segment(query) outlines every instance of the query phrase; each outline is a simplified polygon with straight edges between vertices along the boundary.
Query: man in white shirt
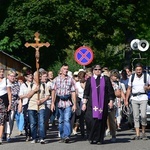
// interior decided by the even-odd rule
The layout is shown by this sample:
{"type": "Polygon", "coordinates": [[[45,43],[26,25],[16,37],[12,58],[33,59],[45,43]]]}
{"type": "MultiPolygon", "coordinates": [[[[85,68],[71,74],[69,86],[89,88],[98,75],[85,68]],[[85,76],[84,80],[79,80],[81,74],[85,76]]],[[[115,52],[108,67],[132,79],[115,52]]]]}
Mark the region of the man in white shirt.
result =
{"type": "Polygon", "coordinates": [[[33,77],[32,72],[31,70],[27,70],[24,74],[24,75],[26,82],[21,85],[20,88],[19,96],[22,101],[22,109],[24,116],[24,128],[26,137],[26,141],[29,141],[30,140],[30,136],[31,136],[29,124],[28,112],[27,108],[28,110],[28,102],[30,97],[28,96],[30,95],[28,95],[32,88],[33,84],[33,77]]]}
{"type": "Polygon", "coordinates": [[[134,124],[135,129],[136,133],[136,135],[133,139],[133,140],[137,140],[141,139],[146,140],[147,138],[146,134],[145,133],[145,129],[147,125],[147,119],[146,115],[147,105],[148,97],[146,93],[150,88],[150,77],[147,73],[146,78],[146,83],[144,83],[144,77],[143,68],[142,64],[139,63],[135,65],[135,75],[133,81],[132,80],[132,74],[129,79],[127,92],[126,95],[126,100],[125,104],[127,107],[128,103],[128,100],[131,93],[131,102],[133,110],[134,124]],[[139,116],[141,112],[141,119],[142,131],[142,135],[140,138],[140,128],[139,130],[140,125],[139,116]]]}

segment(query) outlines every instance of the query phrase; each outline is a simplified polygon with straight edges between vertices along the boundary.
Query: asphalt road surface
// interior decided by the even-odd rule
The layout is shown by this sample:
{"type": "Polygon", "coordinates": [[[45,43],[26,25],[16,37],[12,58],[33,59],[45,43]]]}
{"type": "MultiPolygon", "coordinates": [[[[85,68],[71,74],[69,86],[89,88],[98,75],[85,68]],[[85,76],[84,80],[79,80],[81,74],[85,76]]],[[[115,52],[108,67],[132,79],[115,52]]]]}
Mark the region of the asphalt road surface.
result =
{"type": "MultiPolygon", "coordinates": [[[[14,126],[11,142],[8,143],[4,141],[2,145],[0,145],[0,150],[150,150],[150,139],[148,140],[137,140],[139,141],[131,140],[131,138],[135,136],[135,131],[130,129],[124,128],[122,131],[118,132],[117,133],[117,139],[116,143],[111,143],[110,141],[110,137],[106,137],[105,140],[105,144],[101,145],[91,144],[87,141],[85,140],[81,140],[80,135],[72,135],[69,143],[59,143],[59,140],[57,127],[54,128],[53,129],[51,125],[50,128],[47,134],[46,143],[47,144],[34,143],[36,144],[31,144],[30,141],[28,142],[25,141],[25,136],[18,136],[18,132],[16,126],[14,126]]],[[[150,129],[147,129],[147,135],[149,139],[150,137],[150,129]]]]}

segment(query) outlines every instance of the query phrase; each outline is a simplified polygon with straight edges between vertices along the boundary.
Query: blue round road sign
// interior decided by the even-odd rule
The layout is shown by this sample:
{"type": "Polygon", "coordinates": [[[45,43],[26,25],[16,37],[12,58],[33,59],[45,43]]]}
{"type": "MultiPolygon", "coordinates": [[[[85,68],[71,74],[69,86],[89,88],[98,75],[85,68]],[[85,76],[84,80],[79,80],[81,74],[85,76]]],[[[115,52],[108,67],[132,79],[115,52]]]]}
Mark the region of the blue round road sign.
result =
{"type": "Polygon", "coordinates": [[[91,50],[92,49],[86,46],[81,46],[83,47],[79,47],[75,52],[74,57],[77,63],[84,66],[90,64],[92,62],[93,58],[93,51],[91,50]]]}

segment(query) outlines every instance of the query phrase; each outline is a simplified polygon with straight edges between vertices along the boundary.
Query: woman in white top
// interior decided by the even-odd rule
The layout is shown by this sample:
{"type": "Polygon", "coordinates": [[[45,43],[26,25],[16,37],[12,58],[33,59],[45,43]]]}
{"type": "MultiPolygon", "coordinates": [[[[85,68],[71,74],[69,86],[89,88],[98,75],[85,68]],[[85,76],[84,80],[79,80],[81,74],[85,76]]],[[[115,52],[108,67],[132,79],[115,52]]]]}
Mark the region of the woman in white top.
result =
{"type": "MultiPolygon", "coordinates": [[[[21,99],[19,99],[17,105],[15,116],[17,127],[19,131],[19,134],[20,136],[24,134],[22,133],[24,129],[24,117],[22,109],[22,104],[21,99]]],[[[19,87],[25,82],[25,80],[24,76],[19,76],[18,75],[17,80],[19,87]]]]}
{"type": "Polygon", "coordinates": [[[83,101],[83,95],[85,87],[86,79],[85,81],[86,72],[82,71],[81,70],[78,74],[78,78],[79,80],[80,81],[76,82],[76,86],[77,100],[77,107],[76,114],[76,118],[79,119],[80,129],[81,134],[82,138],[85,138],[84,123],[84,113],[85,115],[84,111],[81,110],[82,105],[83,101]]]}
{"type": "Polygon", "coordinates": [[[5,134],[7,142],[10,142],[11,138],[11,136],[14,124],[14,120],[17,106],[19,97],[18,95],[20,88],[18,82],[16,80],[16,76],[17,74],[15,69],[11,69],[9,70],[8,70],[7,74],[7,78],[11,84],[11,96],[12,94],[11,98],[12,96],[11,104],[11,108],[8,115],[9,115],[9,117],[7,121],[7,123],[5,123],[5,134]]]}
{"type": "Polygon", "coordinates": [[[4,126],[6,121],[7,115],[7,111],[8,113],[11,107],[11,85],[7,79],[5,78],[4,77],[4,68],[0,67],[0,144],[2,144],[2,137],[4,129],[4,126]]]}

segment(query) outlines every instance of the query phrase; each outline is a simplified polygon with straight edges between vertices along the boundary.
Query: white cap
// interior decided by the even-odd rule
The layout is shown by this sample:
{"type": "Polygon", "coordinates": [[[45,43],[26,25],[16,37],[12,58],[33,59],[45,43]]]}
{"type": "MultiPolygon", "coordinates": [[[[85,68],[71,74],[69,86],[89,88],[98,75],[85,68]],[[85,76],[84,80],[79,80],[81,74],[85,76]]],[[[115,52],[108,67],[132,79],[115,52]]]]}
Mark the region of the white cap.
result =
{"type": "Polygon", "coordinates": [[[74,75],[78,75],[78,73],[80,72],[76,71],[72,74],[74,75]]]}
{"type": "Polygon", "coordinates": [[[70,71],[68,71],[68,76],[72,77],[72,72],[70,71]]]}
{"type": "Polygon", "coordinates": [[[85,71],[84,69],[79,69],[78,72],[82,71],[86,72],[85,71]]]}
{"type": "Polygon", "coordinates": [[[45,71],[42,67],[41,69],[40,67],[39,72],[41,72],[45,71]]]}

